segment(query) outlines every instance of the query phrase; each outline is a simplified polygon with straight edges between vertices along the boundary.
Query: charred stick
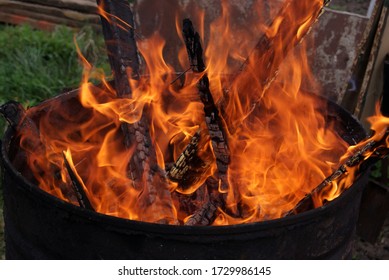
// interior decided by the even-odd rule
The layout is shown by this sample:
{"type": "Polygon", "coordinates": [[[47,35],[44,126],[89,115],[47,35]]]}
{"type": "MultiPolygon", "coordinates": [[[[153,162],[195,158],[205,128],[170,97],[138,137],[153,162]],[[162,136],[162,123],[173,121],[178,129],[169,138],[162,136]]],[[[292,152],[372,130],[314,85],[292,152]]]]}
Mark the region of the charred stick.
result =
{"type": "Polygon", "coordinates": [[[192,214],[200,208],[202,207],[205,202],[209,200],[208,192],[206,188],[206,184],[204,184],[201,186],[192,193],[190,194],[185,194],[177,192],[173,192],[172,195],[173,197],[178,203],[177,209],[179,217],[182,219],[192,214]]]}
{"type": "Polygon", "coordinates": [[[16,130],[20,123],[24,120],[26,116],[26,112],[21,104],[15,101],[10,101],[0,106],[0,112],[7,121],[10,126],[14,129],[16,130]]]}
{"type": "MultiPolygon", "coordinates": [[[[133,14],[127,0],[97,0],[100,12],[103,28],[103,32],[109,55],[110,62],[115,78],[115,87],[119,98],[132,98],[132,91],[129,80],[139,80],[139,63],[137,46],[135,39],[133,14]]],[[[172,210],[172,203],[165,172],[158,166],[156,154],[149,131],[149,122],[146,113],[147,109],[142,112],[141,119],[133,124],[123,123],[121,127],[124,137],[124,144],[129,149],[135,147],[134,152],[127,169],[128,177],[132,179],[135,188],[142,191],[140,197],[140,203],[147,207],[151,207],[155,205],[156,200],[166,200],[170,205],[170,209],[172,210]]],[[[170,212],[172,218],[173,216],[173,211],[170,212]]]]}
{"type": "Polygon", "coordinates": [[[384,82],[382,98],[381,103],[381,112],[384,116],[389,117],[389,54],[387,54],[384,61],[384,82]]]}
{"type": "Polygon", "coordinates": [[[40,138],[39,130],[34,121],[28,116],[26,111],[21,104],[15,101],[10,101],[0,106],[0,113],[7,121],[9,125],[16,133],[16,134],[20,139],[20,147],[23,148],[18,150],[12,162],[17,166],[23,167],[27,171],[25,175],[26,175],[32,179],[35,177],[30,177],[34,173],[30,171],[32,167],[33,168],[39,171],[37,172],[42,172],[43,168],[38,162],[34,162],[34,167],[30,166],[31,162],[26,159],[29,159],[32,154],[37,154],[42,155],[46,154],[46,150],[40,138]]]}
{"type": "Polygon", "coordinates": [[[18,135],[26,136],[28,137],[23,137],[22,142],[23,140],[22,146],[27,152],[34,153],[40,153],[44,154],[45,150],[44,146],[40,139],[40,135],[39,130],[35,123],[27,114],[27,113],[21,104],[15,101],[10,101],[0,106],[0,112],[7,121],[12,128],[18,133],[18,135]]]}
{"type": "Polygon", "coordinates": [[[266,88],[274,79],[277,74],[279,66],[285,58],[289,51],[299,44],[311,30],[313,25],[324,10],[324,6],[328,5],[331,0],[324,0],[321,8],[312,13],[313,6],[309,5],[305,5],[306,9],[301,9],[300,0],[287,0],[279,13],[275,18],[276,20],[271,23],[268,30],[277,30],[277,34],[264,34],[259,40],[253,51],[245,61],[237,75],[237,76],[244,72],[250,61],[250,60],[255,61],[255,67],[261,69],[265,69],[261,78],[264,87],[266,88]],[[290,29],[292,25],[289,19],[290,15],[299,15],[294,20],[300,22],[300,25],[295,27],[291,32],[290,29]],[[276,50],[273,46],[282,46],[281,50],[276,50]],[[280,19],[282,23],[278,23],[280,19]],[[284,36],[279,36],[280,33],[284,36]]]}
{"type": "Polygon", "coordinates": [[[167,174],[169,179],[175,182],[179,182],[184,179],[187,173],[190,168],[190,165],[197,153],[197,150],[200,139],[200,133],[198,130],[192,138],[190,142],[186,147],[182,153],[181,153],[176,161],[168,172],[167,174]]]}
{"type": "Polygon", "coordinates": [[[71,201],[75,201],[74,196],[68,185],[63,182],[60,176],[61,170],[54,164],[41,161],[35,160],[36,156],[43,156],[46,154],[47,150],[41,139],[41,135],[39,129],[34,120],[30,118],[28,114],[21,104],[15,101],[10,101],[0,106],[0,114],[2,114],[12,128],[16,131],[16,135],[20,138],[20,148],[14,159],[14,164],[19,167],[22,166],[25,168],[26,172],[25,176],[30,177],[33,173],[33,177],[29,178],[33,181],[35,174],[39,174],[48,172],[55,179],[56,183],[55,183],[61,190],[64,196],[68,198],[71,201]]]}
{"type": "Polygon", "coordinates": [[[230,162],[230,155],[227,143],[227,138],[219,112],[218,108],[216,106],[209,88],[209,80],[207,74],[205,73],[205,64],[203,58],[203,51],[199,34],[194,29],[192,22],[188,19],[184,19],[183,24],[183,31],[182,31],[189,59],[193,72],[198,73],[202,73],[202,76],[198,82],[198,87],[200,98],[204,106],[205,119],[211,139],[212,146],[216,159],[221,190],[225,193],[228,189],[228,180],[227,176],[228,166],[230,162]]]}
{"type": "Polygon", "coordinates": [[[130,96],[131,94],[131,88],[129,82],[129,73],[132,78],[137,79],[139,78],[139,66],[138,53],[135,39],[133,15],[127,0],[97,0],[102,25],[103,33],[108,53],[108,56],[112,71],[114,72],[115,86],[119,97],[130,96]]]}
{"type": "MultiPolygon", "coordinates": [[[[258,85],[252,81],[260,79],[262,86],[258,99],[260,99],[262,95],[275,79],[278,73],[280,65],[290,51],[302,41],[311,30],[313,25],[324,11],[324,7],[329,4],[330,0],[323,0],[321,8],[312,12],[314,6],[310,5],[301,6],[301,1],[297,0],[287,0],[273,22],[271,22],[268,28],[269,32],[265,32],[259,40],[253,50],[249,55],[233,78],[231,79],[230,88],[234,85],[242,92],[254,92],[259,90],[255,88],[250,88],[250,85],[258,85]],[[291,30],[291,26],[295,26],[297,20],[300,24],[291,30]],[[292,23],[290,17],[291,15],[295,16],[292,23]],[[283,46],[280,48],[277,46],[283,46]]],[[[222,98],[219,100],[218,105],[222,112],[226,111],[229,102],[228,89],[222,98]]],[[[313,5],[317,5],[316,1],[312,1],[313,5]]],[[[253,100],[254,104],[260,100],[253,100]]]]}
{"type": "Polygon", "coordinates": [[[63,157],[66,169],[69,176],[71,180],[71,183],[80,207],[93,211],[95,211],[86,194],[84,184],[74,168],[71,166],[65,152],[63,152],[63,157]]]}
{"type": "Polygon", "coordinates": [[[183,151],[179,156],[175,163],[173,163],[171,167],[167,169],[167,175],[169,179],[174,182],[178,183],[177,189],[181,191],[185,191],[201,179],[202,175],[207,171],[210,166],[201,159],[198,155],[198,148],[201,136],[200,135],[200,131],[197,131],[194,135],[189,143],[183,151]]]}
{"type": "Polygon", "coordinates": [[[219,182],[211,177],[208,178],[203,187],[207,187],[207,191],[209,195],[209,197],[207,201],[191,215],[185,223],[186,226],[206,226],[212,224],[216,218],[218,213],[218,209],[224,207],[225,193],[220,193],[218,189],[219,182]]]}
{"type": "Polygon", "coordinates": [[[218,207],[218,203],[215,201],[207,201],[202,207],[195,211],[195,213],[189,217],[189,218],[185,223],[186,226],[207,226],[211,224],[215,218],[218,207]]]}
{"type": "Polygon", "coordinates": [[[349,157],[347,161],[343,164],[320,184],[310,193],[305,196],[294,208],[286,213],[285,216],[289,216],[301,213],[309,210],[315,208],[314,200],[312,200],[326,190],[326,188],[331,186],[334,182],[338,182],[348,176],[350,168],[359,168],[359,170],[365,169],[369,166],[386,157],[389,153],[389,147],[387,147],[386,142],[389,138],[389,128],[383,134],[379,141],[373,140],[369,141],[356,152],[356,153],[349,157]]]}
{"type": "MultiPolygon", "coordinates": [[[[139,79],[139,64],[137,47],[134,35],[134,24],[133,15],[127,0],[97,0],[100,13],[105,41],[107,47],[110,64],[114,75],[115,87],[118,98],[132,98],[132,90],[129,81],[131,79],[139,79]]],[[[139,185],[143,175],[143,167],[142,163],[148,155],[151,142],[148,127],[147,119],[143,114],[140,121],[133,124],[123,123],[121,127],[124,137],[124,146],[129,149],[135,145],[135,151],[128,168],[129,177],[132,178],[135,184],[139,185]]]]}

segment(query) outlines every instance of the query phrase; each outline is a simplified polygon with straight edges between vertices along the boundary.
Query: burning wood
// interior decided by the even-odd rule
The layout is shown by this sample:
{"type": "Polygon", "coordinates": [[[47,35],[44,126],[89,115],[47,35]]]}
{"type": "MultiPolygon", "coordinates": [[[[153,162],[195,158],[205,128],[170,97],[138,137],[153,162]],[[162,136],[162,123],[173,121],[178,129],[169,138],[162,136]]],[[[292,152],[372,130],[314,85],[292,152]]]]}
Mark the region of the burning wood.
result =
{"type": "Polygon", "coordinates": [[[205,120],[210,134],[213,150],[215,154],[218,171],[218,175],[220,182],[220,190],[223,192],[227,192],[228,188],[228,166],[230,162],[230,155],[226,139],[227,139],[225,131],[218,109],[215,104],[211,93],[209,89],[209,80],[207,74],[204,72],[206,67],[203,58],[203,50],[202,48],[199,34],[195,31],[192,22],[188,19],[183,20],[183,34],[189,59],[193,72],[202,74],[202,76],[198,82],[198,87],[201,100],[204,105],[205,120]]]}
{"type": "Polygon", "coordinates": [[[76,197],[79,203],[80,207],[93,211],[95,211],[95,210],[92,205],[88,198],[87,194],[86,196],[85,186],[80,177],[75,169],[73,164],[71,166],[70,161],[72,161],[71,156],[68,152],[63,152],[63,155],[65,166],[71,180],[74,191],[75,191],[76,197]],[[69,155],[69,159],[68,161],[68,157],[69,155]]]}
{"type": "Polygon", "coordinates": [[[389,149],[386,143],[389,139],[389,129],[387,128],[384,132],[378,133],[382,135],[373,136],[367,140],[365,142],[353,155],[348,158],[346,162],[342,165],[328,177],[310,193],[303,198],[294,208],[284,215],[287,216],[298,214],[309,210],[321,205],[321,204],[318,205],[317,201],[322,201],[323,197],[326,197],[326,193],[335,191],[332,188],[342,188],[342,181],[347,180],[350,173],[355,174],[357,170],[367,169],[367,167],[386,157],[389,153],[389,149]],[[378,140],[368,140],[372,138],[378,140]]]}
{"type": "MultiPolygon", "coordinates": [[[[21,162],[25,161],[25,153],[36,153],[45,154],[46,150],[44,145],[41,140],[39,130],[34,121],[28,116],[26,111],[20,103],[14,101],[10,101],[0,106],[0,113],[7,121],[10,126],[16,131],[19,136],[22,136],[21,143],[23,150],[17,153],[16,161],[21,162]],[[25,137],[27,135],[30,137],[25,137]]],[[[39,170],[42,170],[42,167],[35,163],[35,167],[39,170]]]]}
{"type": "MultiPolygon", "coordinates": [[[[114,76],[114,88],[104,84],[99,87],[84,83],[76,98],[55,102],[53,107],[44,106],[31,122],[15,104],[0,108],[13,127],[17,127],[23,136],[20,147],[30,153],[27,162],[40,188],[64,200],[77,204],[76,197],[71,200],[61,184],[66,184],[74,197],[69,181],[70,177],[80,205],[110,215],[145,222],[193,225],[223,225],[255,222],[281,217],[298,203],[288,216],[337,197],[326,188],[340,181],[347,181],[340,191],[348,188],[356,177],[351,171],[364,168],[366,158],[377,159],[387,154],[385,149],[378,148],[384,140],[376,138],[370,140],[320,185],[321,179],[331,173],[350,144],[335,131],[336,127],[325,110],[325,101],[300,89],[304,76],[309,76],[304,51],[290,52],[305,36],[327,2],[322,0],[288,1],[264,33],[259,42],[231,83],[219,74],[229,67],[227,60],[232,57],[237,63],[249,50],[240,52],[235,49],[212,51],[212,47],[220,48],[220,32],[215,32],[215,27],[224,28],[220,23],[213,25],[207,51],[203,51],[200,38],[189,19],[184,19],[182,32],[193,75],[187,75],[181,88],[170,84],[176,77],[175,71],[163,59],[163,40],[157,34],[136,44],[132,14],[127,1],[98,1],[109,58],[114,76]],[[140,75],[138,49],[145,62],[145,75],[140,75]],[[73,152],[72,157],[65,157],[65,170],[63,152],[68,149],[73,152]],[[186,147],[182,135],[193,135],[186,147]],[[280,68],[276,83],[269,85],[280,68]],[[61,175],[52,180],[53,170],[61,175]],[[223,90],[227,86],[230,92],[223,96],[223,90]],[[257,102],[262,102],[260,107],[251,108],[257,102]],[[78,163],[76,170],[70,159],[78,163]],[[211,62],[205,67],[204,58],[211,62]],[[320,202],[311,202],[320,196],[320,202]],[[117,95],[106,94],[115,90],[117,95]],[[76,114],[72,111],[74,107],[78,109],[76,114]]],[[[355,131],[340,121],[337,127],[352,135],[355,131]]],[[[235,34],[227,34],[223,39],[227,41],[235,34]]],[[[264,30],[262,21],[256,24],[264,30]]],[[[357,140],[363,138],[358,131],[357,140]]]]}
{"type": "MultiPolygon", "coordinates": [[[[20,103],[14,101],[10,101],[0,106],[0,112],[8,122],[10,126],[16,131],[18,136],[21,137],[20,142],[22,149],[18,150],[13,163],[18,166],[23,166],[26,160],[28,161],[30,155],[47,155],[47,150],[41,139],[40,132],[36,124],[28,115],[26,111],[20,103]]],[[[74,195],[69,191],[69,187],[61,180],[61,171],[58,166],[51,164],[47,164],[47,161],[40,161],[32,158],[29,163],[28,172],[26,172],[25,176],[30,177],[30,168],[34,172],[39,173],[41,177],[45,174],[49,173],[50,175],[59,187],[63,193],[70,201],[74,201],[74,195]]]]}
{"type": "Polygon", "coordinates": [[[202,204],[193,214],[189,216],[185,223],[186,226],[207,226],[213,223],[216,218],[219,208],[223,208],[225,203],[225,194],[219,192],[219,185],[218,181],[211,177],[209,177],[204,184],[200,189],[206,188],[208,197],[207,201],[202,204]]]}
{"type": "MultiPolygon", "coordinates": [[[[265,90],[275,78],[278,72],[278,68],[290,50],[294,49],[305,37],[311,30],[313,25],[318,19],[323,12],[323,8],[319,9],[316,9],[314,14],[312,14],[312,7],[309,5],[301,5],[301,1],[295,0],[287,0],[275,19],[269,26],[264,35],[260,38],[253,51],[245,61],[233,81],[237,80],[242,73],[243,72],[247,71],[246,67],[252,67],[251,63],[255,63],[256,68],[264,70],[263,74],[261,77],[262,84],[265,90]],[[277,49],[273,46],[281,45],[276,41],[283,40],[282,49],[277,49]],[[297,21],[299,24],[292,24],[291,20],[297,21]],[[291,19],[291,15],[296,15],[296,18],[291,19]],[[286,36],[280,37],[279,34],[285,34],[286,36]]],[[[322,7],[327,6],[331,0],[323,0],[322,7]]],[[[312,1],[313,5],[317,5],[312,1]]]]}
{"type": "MultiPolygon", "coordinates": [[[[234,106],[234,101],[230,93],[232,87],[236,87],[239,92],[259,92],[257,99],[252,101],[254,107],[275,79],[279,72],[279,67],[290,51],[303,41],[306,36],[311,30],[313,25],[324,11],[324,7],[328,5],[331,0],[323,0],[321,5],[318,1],[312,1],[308,4],[298,0],[286,0],[279,13],[266,29],[265,33],[261,37],[253,50],[244,62],[239,70],[231,80],[230,86],[223,96],[217,103],[223,115],[230,106],[234,106]],[[314,13],[312,13],[312,7],[322,5],[314,9],[314,13]],[[255,82],[259,79],[259,83],[255,82]],[[278,35],[283,34],[283,36],[278,35]]],[[[228,121],[228,126],[233,130],[235,125],[228,121]]]]}
{"type": "Polygon", "coordinates": [[[138,53],[135,39],[133,15],[127,0],[97,0],[104,36],[108,53],[108,56],[112,71],[114,71],[115,87],[120,97],[131,96],[131,87],[129,83],[129,78],[138,79],[139,75],[138,71],[139,67],[138,53]]]}
{"type": "MultiPolygon", "coordinates": [[[[132,92],[130,80],[139,80],[139,64],[137,47],[134,35],[134,24],[133,15],[128,2],[124,0],[117,1],[105,0],[97,0],[99,8],[103,27],[104,36],[108,51],[108,55],[115,79],[115,87],[118,97],[123,98],[132,98],[132,92]]],[[[129,174],[137,190],[141,190],[145,181],[144,193],[147,195],[142,195],[140,204],[144,207],[151,207],[159,196],[172,206],[172,203],[168,186],[165,172],[158,166],[155,149],[153,145],[149,130],[149,122],[146,115],[146,110],[144,110],[140,120],[133,124],[123,123],[121,127],[125,138],[124,144],[127,148],[136,147],[129,164],[129,174]],[[161,180],[155,182],[156,178],[161,180]]]]}
{"type": "Polygon", "coordinates": [[[170,168],[167,168],[168,172],[167,173],[168,178],[172,181],[178,183],[178,189],[185,191],[198,181],[204,173],[208,170],[209,166],[197,155],[198,151],[198,146],[201,138],[200,131],[197,131],[189,143],[184,150],[179,156],[176,161],[170,168]]]}

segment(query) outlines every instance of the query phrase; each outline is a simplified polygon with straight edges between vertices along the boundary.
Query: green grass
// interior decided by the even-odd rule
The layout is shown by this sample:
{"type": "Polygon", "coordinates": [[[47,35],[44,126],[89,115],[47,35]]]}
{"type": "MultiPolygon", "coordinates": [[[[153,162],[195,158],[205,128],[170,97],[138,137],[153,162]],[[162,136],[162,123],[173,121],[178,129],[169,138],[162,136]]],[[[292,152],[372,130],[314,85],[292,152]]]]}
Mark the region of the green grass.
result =
{"type": "MultiPolygon", "coordinates": [[[[20,102],[26,107],[35,105],[46,99],[65,91],[79,86],[83,68],[77,53],[74,38],[79,46],[82,54],[86,57],[88,61],[97,67],[102,68],[108,73],[109,67],[102,34],[98,34],[89,27],[85,27],[77,32],[67,27],[60,27],[52,32],[35,30],[28,26],[8,26],[0,25],[0,105],[10,100],[14,100],[20,102]]],[[[2,211],[3,207],[2,191],[0,181],[0,259],[4,258],[4,240],[2,211]]],[[[0,139],[4,133],[6,126],[4,119],[0,116],[0,139]]]]}
{"type": "MultiPolygon", "coordinates": [[[[82,71],[82,66],[78,57],[74,41],[75,37],[83,55],[93,64],[106,70],[110,69],[109,68],[105,54],[105,48],[102,34],[97,34],[92,29],[87,27],[77,32],[67,27],[59,27],[53,32],[48,32],[35,30],[28,26],[21,26],[17,27],[9,26],[0,26],[0,105],[11,99],[22,103],[26,107],[35,105],[43,100],[58,94],[68,89],[79,87],[82,71]]],[[[4,127],[4,119],[0,124],[0,137],[4,127]]]]}

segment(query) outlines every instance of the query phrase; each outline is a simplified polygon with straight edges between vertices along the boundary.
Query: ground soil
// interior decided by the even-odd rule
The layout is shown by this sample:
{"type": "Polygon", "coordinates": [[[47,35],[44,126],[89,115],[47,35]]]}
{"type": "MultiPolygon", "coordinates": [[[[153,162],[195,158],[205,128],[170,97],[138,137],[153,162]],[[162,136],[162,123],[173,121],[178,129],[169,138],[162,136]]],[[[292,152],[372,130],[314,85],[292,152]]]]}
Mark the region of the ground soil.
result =
{"type": "Polygon", "coordinates": [[[353,259],[368,260],[389,260],[389,214],[386,219],[385,225],[384,225],[379,238],[378,239],[375,244],[373,244],[364,241],[357,236],[355,237],[353,254],[352,255],[353,259]]]}

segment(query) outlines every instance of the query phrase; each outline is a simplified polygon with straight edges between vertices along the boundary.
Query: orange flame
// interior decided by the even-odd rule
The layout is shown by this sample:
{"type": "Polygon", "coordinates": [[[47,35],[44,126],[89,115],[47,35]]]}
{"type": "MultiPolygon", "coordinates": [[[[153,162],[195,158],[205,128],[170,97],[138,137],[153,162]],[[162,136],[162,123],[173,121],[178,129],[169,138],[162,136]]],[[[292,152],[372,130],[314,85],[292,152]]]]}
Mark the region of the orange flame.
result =
{"type": "MultiPolygon", "coordinates": [[[[86,83],[93,73],[90,67],[84,74],[84,81],[80,90],[80,101],[70,105],[53,105],[46,117],[42,117],[39,122],[40,138],[46,148],[42,154],[31,153],[29,164],[40,187],[46,191],[69,202],[78,204],[68,190],[66,177],[63,173],[62,151],[71,149],[73,162],[98,212],[129,219],[151,222],[164,222],[173,224],[187,220],[191,213],[181,207],[181,196],[194,196],[207,177],[215,173],[217,168],[204,119],[203,105],[199,99],[197,89],[198,76],[187,73],[182,88],[173,83],[176,76],[175,71],[163,58],[164,39],[155,34],[139,43],[139,50],[145,62],[146,71],[139,81],[130,81],[133,91],[131,98],[117,99],[114,89],[103,79],[102,90],[86,83]],[[157,161],[160,168],[175,161],[199,128],[202,136],[198,156],[209,168],[197,182],[183,194],[176,194],[177,183],[167,182],[172,201],[159,199],[146,185],[141,189],[136,188],[133,181],[127,172],[127,166],[136,148],[126,149],[123,145],[123,137],[120,127],[123,122],[133,125],[140,119],[146,107],[150,122],[149,131],[156,151],[157,161]],[[53,169],[58,171],[62,176],[52,177],[53,169]]],[[[322,100],[301,90],[303,80],[311,77],[305,50],[306,44],[301,41],[320,12],[323,0],[302,0],[298,1],[286,1],[286,6],[270,25],[260,21],[252,25],[255,31],[261,30],[271,44],[265,53],[251,56],[252,33],[241,31],[237,32],[230,22],[229,5],[223,0],[222,16],[210,26],[210,35],[205,52],[206,71],[210,81],[210,89],[216,102],[223,107],[223,120],[226,125],[231,161],[229,168],[229,189],[226,195],[225,208],[221,209],[213,224],[222,225],[253,222],[281,217],[337,167],[340,156],[346,152],[347,145],[326,123],[322,108],[322,100]],[[232,73],[231,64],[243,63],[246,56],[250,56],[244,68],[231,85],[226,73],[232,73]],[[272,73],[278,73],[277,80],[271,84],[272,73]],[[291,48],[299,43],[299,47],[292,53],[291,48]],[[234,36],[240,43],[234,43],[234,36]]],[[[203,197],[192,204],[202,204],[203,197]]],[[[262,9],[259,0],[255,9],[262,9]]],[[[183,65],[189,64],[181,59],[183,65]]]]}
{"type": "Polygon", "coordinates": [[[347,160],[360,151],[363,151],[362,156],[364,160],[354,166],[346,166],[346,171],[344,175],[327,186],[324,190],[314,197],[314,202],[316,206],[321,206],[324,201],[332,201],[338,197],[347,189],[351,186],[358,175],[358,172],[363,162],[375,157],[379,159],[386,157],[389,151],[389,118],[381,114],[380,109],[380,104],[377,102],[376,109],[376,115],[367,118],[371,125],[371,129],[374,133],[368,138],[354,146],[350,146],[345,154],[341,159],[342,162],[347,160]],[[368,146],[370,147],[367,149],[363,149],[368,146]]]}

